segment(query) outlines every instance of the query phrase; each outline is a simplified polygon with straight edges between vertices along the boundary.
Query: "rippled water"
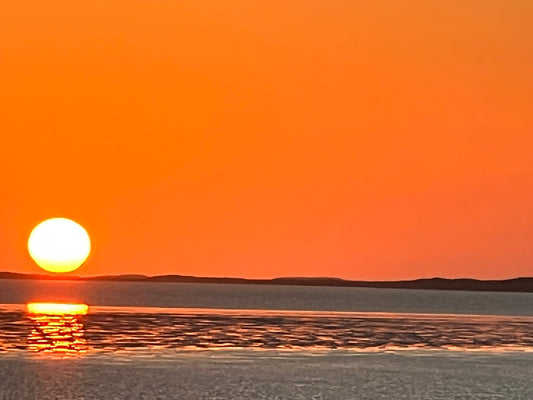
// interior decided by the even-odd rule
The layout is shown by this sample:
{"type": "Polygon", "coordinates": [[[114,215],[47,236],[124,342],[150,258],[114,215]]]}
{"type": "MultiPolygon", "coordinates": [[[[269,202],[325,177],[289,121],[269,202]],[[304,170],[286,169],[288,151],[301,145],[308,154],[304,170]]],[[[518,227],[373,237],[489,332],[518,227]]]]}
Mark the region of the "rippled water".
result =
{"type": "Polygon", "coordinates": [[[26,313],[22,305],[2,305],[0,309],[0,352],[28,351],[33,352],[84,353],[190,350],[195,349],[265,349],[300,350],[339,349],[359,351],[405,350],[437,349],[498,352],[505,351],[533,351],[533,317],[478,316],[423,314],[273,311],[250,310],[177,309],[94,307],[87,316],[37,316],[26,313]]]}
{"type": "Polygon", "coordinates": [[[240,285],[160,284],[113,282],[72,282],[0,281],[0,400],[42,399],[46,400],[153,399],[227,400],[288,399],[376,400],[395,399],[445,400],[453,398],[529,400],[533,398],[531,379],[533,372],[533,293],[491,293],[342,288],[240,285]],[[91,305],[88,315],[73,315],[74,307],[61,307],[65,314],[45,315],[41,306],[29,313],[25,304],[31,301],[87,303],[91,305]]]}

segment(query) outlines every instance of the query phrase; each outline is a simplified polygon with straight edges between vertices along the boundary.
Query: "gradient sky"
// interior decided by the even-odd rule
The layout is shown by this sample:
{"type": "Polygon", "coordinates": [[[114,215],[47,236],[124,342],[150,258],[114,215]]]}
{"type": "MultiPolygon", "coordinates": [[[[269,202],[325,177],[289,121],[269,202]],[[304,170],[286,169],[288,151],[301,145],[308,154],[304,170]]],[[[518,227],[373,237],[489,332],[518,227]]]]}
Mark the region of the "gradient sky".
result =
{"type": "Polygon", "coordinates": [[[91,275],[130,273],[258,277],[293,276],[334,276],[353,279],[404,279],[439,276],[448,277],[506,278],[533,274],[533,3],[529,0],[396,0],[359,1],[353,0],[239,0],[235,1],[187,0],[2,0],[0,7],[0,270],[40,273],[29,257],[25,244],[31,230],[39,221],[56,216],[70,217],[85,226],[93,239],[93,256],[76,274],[91,275]]]}

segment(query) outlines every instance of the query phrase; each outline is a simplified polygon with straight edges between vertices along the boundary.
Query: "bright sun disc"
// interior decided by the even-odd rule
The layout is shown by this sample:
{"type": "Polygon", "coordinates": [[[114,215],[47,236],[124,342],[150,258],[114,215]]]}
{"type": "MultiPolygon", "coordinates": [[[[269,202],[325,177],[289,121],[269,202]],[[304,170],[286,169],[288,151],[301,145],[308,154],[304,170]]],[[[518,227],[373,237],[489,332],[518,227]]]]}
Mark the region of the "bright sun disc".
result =
{"type": "Polygon", "coordinates": [[[70,272],[80,267],[85,261],[89,255],[91,247],[90,239],[88,234],[82,226],[71,220],[64,218],[53,218],[42,222],[33,229],[28,240],[28,248],[30,255],[37,264],[46,271],[57,273],[63,273],[70,272]]]}

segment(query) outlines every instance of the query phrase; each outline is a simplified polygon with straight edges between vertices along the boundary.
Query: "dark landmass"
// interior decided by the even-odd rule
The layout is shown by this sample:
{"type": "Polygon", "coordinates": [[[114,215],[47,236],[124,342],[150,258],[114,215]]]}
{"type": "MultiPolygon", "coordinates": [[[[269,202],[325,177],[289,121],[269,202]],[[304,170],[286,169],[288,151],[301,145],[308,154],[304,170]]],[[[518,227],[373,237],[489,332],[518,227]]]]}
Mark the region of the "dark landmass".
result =
{"type": "Polygon", "coordinates": [[[148,276],[135,274],[88,277],[35,274],[25,274],[9,272],[0,272],[0,279],[50,280],[110,281],[149,282],[211,283],[249,284],[280,285],[321,286],[383,288],[410,289],[447,290],[480,291],[521,292],[533,292],[533,277],[524,277],[505,280],[448,279],[444,278],[435,278],[399,281],[356,281],[324,277],[283,277],[271,279],[254,279],[219,277],[201,277],[177,275],[148,276]]]}

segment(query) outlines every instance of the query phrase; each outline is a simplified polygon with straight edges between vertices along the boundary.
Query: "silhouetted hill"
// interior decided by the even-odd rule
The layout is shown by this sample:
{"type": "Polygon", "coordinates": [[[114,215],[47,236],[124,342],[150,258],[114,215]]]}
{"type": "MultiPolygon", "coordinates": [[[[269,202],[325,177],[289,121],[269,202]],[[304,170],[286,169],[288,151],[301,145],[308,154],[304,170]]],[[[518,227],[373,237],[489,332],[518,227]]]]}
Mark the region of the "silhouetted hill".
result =
{"type": "Polygon", "coordinates": [[[8,272],[0,272],[0,279],[10,279],[33,280],[75,280],[84,279],[74,276],[62,276],[56,275],[34,274],[27,274],[8,272]]]}
{"type": "Polygon", "coordinates": [[[337,278],[319,277],[282,277],[271,279],[254,279],[219,277],[201,277],[178,275],[147,276],[135,274],[88,277],[65,276],[38,274],[25,274],[9,272],[0,272],[0,279],[67,280],[100,281],[158,282],[207,283],[253,284],[280,285],[321,286],[352,287],[386,288],[407,289],[455,290],[472,291],[532,292],[533,292],[533,277],[526,277],[503,280],[450,279],[442,278],[435,278],[399,281],[354,281],[337,278]]]}

